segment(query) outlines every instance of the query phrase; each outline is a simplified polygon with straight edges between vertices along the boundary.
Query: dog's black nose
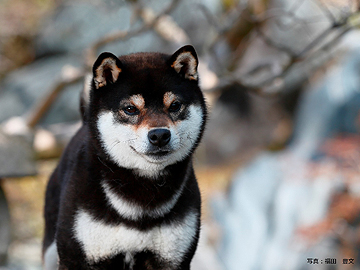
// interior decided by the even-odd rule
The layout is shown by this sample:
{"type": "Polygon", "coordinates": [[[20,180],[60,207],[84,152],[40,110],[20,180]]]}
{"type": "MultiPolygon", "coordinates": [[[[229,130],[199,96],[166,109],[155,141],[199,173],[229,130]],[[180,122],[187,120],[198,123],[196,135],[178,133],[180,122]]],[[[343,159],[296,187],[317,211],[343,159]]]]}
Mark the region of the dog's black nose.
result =
{"type": "Polygon", "coordinates": [[[155,146],[162,147],[169,143],[171,136],[171,132],[167,129],[152,129],[148,134],[148,138],[151,144],[152,144],[155,146]]]}

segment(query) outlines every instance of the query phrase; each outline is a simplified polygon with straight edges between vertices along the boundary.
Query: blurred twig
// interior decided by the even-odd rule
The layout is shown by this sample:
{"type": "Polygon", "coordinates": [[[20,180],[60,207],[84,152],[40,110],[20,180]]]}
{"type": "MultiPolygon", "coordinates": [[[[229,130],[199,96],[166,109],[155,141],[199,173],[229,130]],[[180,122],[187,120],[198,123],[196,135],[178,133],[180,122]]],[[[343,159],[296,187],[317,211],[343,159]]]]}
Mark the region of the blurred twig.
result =
{"type": "MultiPolygon", "coordinates": [[[[89,47],[86,52],[86,63],[87,67],[91,67],[93,63],[96,59],[99,48],[110,43],[122,40],[123,41],[131,38],[152,29],[161,19],[172,11],[178,4],[181,0],[172,0],[168,6],[161,12],[152,19],[147,21],[141,26],[139,28],[126,31],[122,31],[122,30],[112,33],[106,35],[102,38],[98,40],[89,47]]],[[[140,15],[146,11],[142,7],[138,7],[139,9],[138,11],[140,15]]]]}
{"type": "Polygon", "coordinates": [[[320,0],[316,1],[314,1],[319,7],[322,12],[327,16],[330,21],[335,22],[336,20],[335,16],[334,15],[329,9],[327,5],[325,4],[320,0]]]}
{"type": "MultiPolygon", "coordinates": [[[[326,18],[330,22],[330,26],[324,30],[309,42],[305,47],[298,51],[275,39],[270,35],[265,33],[262,29],[264,25],[269,19],[286,18],[290,19],[293,23],[306,25],[308,19],[300,18],[295,14],[295,10],[299,8],[303,3],[303,1],[295,1],[290,10],[281,9],[277,8],[269,9],[258,15],[251,14],[251,10],[247,9],[245,13],[243,8],[242,15],[254,26],[252,32],[257,34],[267,45],[287,55],[288,59],[287,63],[282,65],[281,71],[272,74],[266,78],[251,82],[244,79],[249,77],[251,73],[262,68],[264,64],[260,63],[241,77],[240,77],[229,69],[225,70],[224,74],[219,74],[220,80],[220,86],[230,83],[236,82],[261,95],[277,95],[282,92],[284,85],[281,83],[296,63],[314,60],[321,56],[322,54],[332,50],[346,33],[356,28],[359,25],[348,23],[354,16],[359,15],[359,11],[348,13],[338,20],[327,6],[319,0],[313,0],[323,12],[326,18]],[[269,88],[273,90],[270,92],[265,91],[269,88]]],[[[209,15],[209,12],[204,11],[210,23],[216,28],[220,28],[214,18],[209,15]]],[[[218,91],[218,88],[214,88],[213,91],[218,91]]],[[[328,54],[328,58],[333,57],[328,54]]]]}
{"type": "MultiPolygon", "coordinates": [[[[276,79],[282,78],[282,77],[286,76],[289,71],[295,63],[303,61],[307,56],[313,59],[318,56],[316,55],[320,52],[328,51],[337,44],[344,35],[354,28],[344,25],[336,35],[327,42],[320,46],[315,52],[309,53],[311,51],[320,43],[322,42],[332,34],[334,29],[340,27],[338,26],[332,27],[326,30],[322,33],[300,52],[296,54],[290,54],[291,57],[287,64],[283,68],[281,74],[275,74],[261,82],[257,85],[249,86],[258,92],[262,92],[262,88],[271,83],[276,79]]],[[[284,48],[277,47],[279,50],[287,52],[284,48]]],[[[271,94],[276,94],[280,93],[281,89],[277,89],[279,90],[271,94]]]]}
{"type": "Polygon", "coordinates": [[[27,124],[29,128],[33,129],[43,117],[46,113],[51,107],[56,100],[60,93],[68,86],[76,83],[84,79],[85,73],[83,70],[79,70],[71,68],[71,74],[65,74],[56,82],[54,84],[49,91],[46,97],[35,104],[34,108],[30,111],[30,115],[27,121],[27,124]]]}
{"type": "MultiPolygon", "coordinates": [[[[204,42],[203,46],[203,50],[211,54],[218,67],[223,70],[227,70],[229,65],[225,67],[222,62],[218,57],[214,50],[217,43],[223,41],[230,31],[234,30],[237,26],[237,21],[241,18],[243,13],[248,7],[245,1],[240,0],[231,10],[226,13],[220,19],[211,13],[207,6],[203,4],[196,5],[203,14],[209,23],[214,29],[215,33],[210,40],[204,42]]],[[[246,32],[243,26],[242,30],[246,32]]]]}

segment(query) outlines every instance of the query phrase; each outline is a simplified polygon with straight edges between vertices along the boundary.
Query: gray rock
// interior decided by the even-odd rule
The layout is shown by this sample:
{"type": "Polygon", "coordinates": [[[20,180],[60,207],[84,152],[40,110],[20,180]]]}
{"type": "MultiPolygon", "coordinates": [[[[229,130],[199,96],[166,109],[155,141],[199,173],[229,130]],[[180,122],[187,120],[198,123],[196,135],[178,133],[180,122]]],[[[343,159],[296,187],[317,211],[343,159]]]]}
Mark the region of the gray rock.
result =
{"type": "Polygon", "coordinates": [[[215,218],[220,221],[223,228],[223,238],[219,253],[220,256],[226,269],[244,269],[255,269],[260,266],[261,260],[265,251],[263,247],[267,240],[272,225],[270,217],[272,213],[270,210],[273,202],[276,190],[280,180],[279,169],[276,158],[268,154],[264,154],[256,159],[252,164],[237,173],[227,201],[222,204],[217,203],[214,210],[215,218]]]}
{"type": "MultiPolygon", "coordinates": [[[[19,69],[9,74],[0,85],[0,123],[13,116],[20,116],[26,114],[31,109],[47,95],[51,88],[61,77],[63,68],[67,65],[71,65],[78,68],[81,64],[81,58],[75,55],[67,55],[63,56],[54,56],[44,59],[39,60],[25,67],[19,69]]],[[[48,124],[69,121],[74,121],[80,119],[79,108],[79,95],[82,88],[82,82],[65,88],[55,103],[42,121],[43,124],[48,124]]]]}
{"type": "Polygon", "coordinates": [[[17,177],[36,174],[36,168],[33,149],[32,148],[32,138],[28,136],[16,135],[10,136],[0,132],[0,177],[17,177]]]}
{"type": "MultiPolygon", "coordinates": [[[[94,42],[106,35],[116,31],[134,29],[141,26],[140,22],[130,25],[132,13],[132,7],[125,1],[89,2],[75,1],[70,3],[65,4],[54,13],[48,20],[41,31],[37,40],[37,54],[44,55],[57,53],[76,52],[80,52],[87,48],[94,42]]],[[[221,11],[220,1],[215,0],[209,1],[195,1],[186,0],[181,1],[171,14],[174,20],[189,36],[192,44],[196,46],[200,49],[204,44],[204,40],[208,39],[211,27],[205,17],[200,11],[198,4],[202,3],[208,7],[210,11],[216,15],[221,11]]],[[[112,51],[113,53],[121,55],[141,51],[160,51],[170,53],[176,49],[180,44],[173,44],[164,40],[153,31],[148,32],[130,39],[105,46],[101,51],[112,51]]],[[[150,8],[159,14],[171,1],[164,1],[154,0],[152,1],[143,1],[143,5],[150,8]]]]}
{"type": "MultiPolygon", "coordinates": [[[[40,55],[54,54],[52,53],[82,52],[96,41],[108,34],[121,30],[126,31],[130,29],[135,29],[142,26],[139,22],[134,25],[130,26],[132,11],[131,7],[127,2],[123,1],[117,3],[113,2],[103,3],[88,3],[74,1],[74,2],[63,5],[48,21],[40,32],[39,38],[37,40],[37,53],[40,55]]],[[[170,52],[175,49],[172,45],[158,37],[154,31],[149,31],[145,33],[124,41],[112,43],[101,48],[100,51],[110,51],[118,55],[122,55],[135,52],[144,51],[157,51],[170,52]]],[[[164,8],[164,3],[160,6],[164,8]]]]}
{"type": "MultiPolygon", "coordinates": [[[[284,152],[279,154],[263,154],[246,167],[242,169],[234,176],[233,183],[228,198],[216,202],[214,207],[215,217],[223,227],[223,235],[219,251],[219,255],[226,269],[233,270],[241,269],[246,270],[258,269],[265,270],[295,270],[306,269],[308,252],[313,251],[316,256],[323,259],[331,255],[324,255],[329,250],[328,246],[323,247],[321,243],[309,251],[305,249],[305,243],[296,240],[295,229],[301,225],[309,225],[318,222],[326,215],[331,196],[339,187],[337,176],[333,176],[329,178],[317,177],[309,179],[305,176],[308,171],[306,160],[297,159],[292,152],[284,152]]],[[[337,246],[333,245],[332,250],[337,246]]]]}
{"type": "Polygon", "coordinates": [[[55,14],[44,23],[44,27],[40,32],[37,42],[37,50],[40,55],[53,53],[81,51],[101,37],[111,32],[122,29],[126,31],[129,27],[131,13],[125,1],[121,1],[117,4],[107,2],[95,4],[73,1],[75,2],[68,2],[55,11],[55,14]]]}

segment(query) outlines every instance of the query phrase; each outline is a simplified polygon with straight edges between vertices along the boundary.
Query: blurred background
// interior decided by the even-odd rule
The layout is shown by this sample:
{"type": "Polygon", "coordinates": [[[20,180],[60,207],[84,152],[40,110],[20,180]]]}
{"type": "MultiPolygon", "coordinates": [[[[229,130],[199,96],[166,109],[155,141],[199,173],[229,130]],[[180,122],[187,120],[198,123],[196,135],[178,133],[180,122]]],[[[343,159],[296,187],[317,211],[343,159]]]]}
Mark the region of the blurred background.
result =
{"type": "Polygon", "coordinates": [[[196,171],[203,197],[203,222],[201,240],[193,265],[194,270],[247,270],[360,269],[360,13],[358,0],[121,0],[10,0],[0,0],[0,270],[41,269],[41,242],[43,231],[43,209],[45,188],[49,175],[55,167],[64,147],[80,125],[79,96],[92,64],[101,51],[110,51],[119,55],[142,51],[158,51],[171,54],[182,45],[194,44],[200,59],[199,69],[201,82],[210,110],[209,120],[204,139],[195,156],[196,171]]]}

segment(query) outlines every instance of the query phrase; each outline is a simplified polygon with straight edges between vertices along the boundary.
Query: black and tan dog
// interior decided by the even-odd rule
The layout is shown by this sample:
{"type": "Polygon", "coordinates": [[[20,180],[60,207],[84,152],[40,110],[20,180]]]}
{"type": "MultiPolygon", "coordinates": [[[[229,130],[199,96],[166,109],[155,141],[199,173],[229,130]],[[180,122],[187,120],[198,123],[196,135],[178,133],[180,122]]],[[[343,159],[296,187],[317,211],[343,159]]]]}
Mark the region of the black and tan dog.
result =
{"type": "Polygon", "coordinates": [[[198,59],[194,48],[188,45],[181,48],[172,55],[157,53],[139,53],[118,57],[110,53],[102,53],[93,65],[93,76],[88,100],[84,100],[83,117],[83,125],[71,141],[65,151],[58,166],[53,173],[49,182],[46,193],[45,217],[46,225],[43,247],[44,269],[78,270],[85,269],[190,269],[190,263],[197,247],[200,227],[200,195],[192,164],[192,155],[200,140],[204,129],[207,112],[203,96],[198,84],[198,59]]]}

